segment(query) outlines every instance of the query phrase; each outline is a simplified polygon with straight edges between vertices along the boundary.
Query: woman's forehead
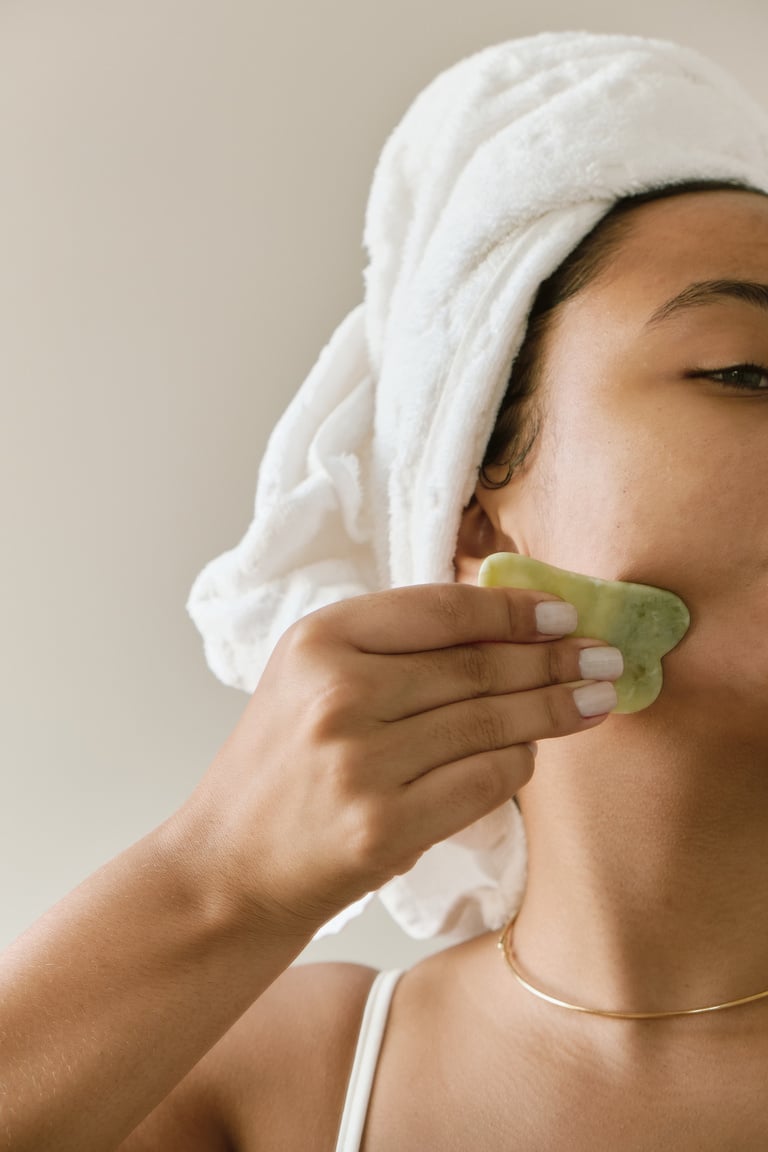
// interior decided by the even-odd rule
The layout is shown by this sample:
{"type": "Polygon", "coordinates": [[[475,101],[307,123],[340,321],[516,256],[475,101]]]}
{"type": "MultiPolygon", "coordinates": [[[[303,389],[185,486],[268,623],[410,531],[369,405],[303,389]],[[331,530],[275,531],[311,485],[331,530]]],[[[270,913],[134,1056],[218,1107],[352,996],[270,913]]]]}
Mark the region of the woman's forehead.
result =
{"type": "Polygon", "coordinates": [[[745,262],[757,268],[768,262],[768,196],[746,191],[713,191],[684,194],[641,205],[628,215],[625,237],[614,253],[614,270],[647,272],[649,265],[675,270],[683,260],[693,265],[722,266],[722,276],[726,277],[745,262]]]}
{"type": "Polygon", "coordinates": [[[562,319],[598,315],[606,319],[610,314],[646,320],[659,315],[674,298],[702,285],[729,282],[768,284],[768,197],[755,193],[728,190],[685,194],[643,204],[626,216],[624,233],[599,275],[563,308],[562,319]]]}

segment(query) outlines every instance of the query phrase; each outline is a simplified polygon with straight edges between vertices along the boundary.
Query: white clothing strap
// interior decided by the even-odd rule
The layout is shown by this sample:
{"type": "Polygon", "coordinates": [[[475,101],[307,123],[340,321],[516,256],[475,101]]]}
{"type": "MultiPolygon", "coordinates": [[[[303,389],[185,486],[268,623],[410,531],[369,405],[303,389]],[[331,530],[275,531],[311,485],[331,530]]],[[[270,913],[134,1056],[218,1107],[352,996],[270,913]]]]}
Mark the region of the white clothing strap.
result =
{"type": "Polygon", "coordinates": [[[372,1085],[391,1000],[396,984],[405,969],[389,969],[380,972],[375,979],[369,992],[362,1019],[354,1060],[350,1074],[335,1152],[358,1152],[364,1127],[372,1085]]]}

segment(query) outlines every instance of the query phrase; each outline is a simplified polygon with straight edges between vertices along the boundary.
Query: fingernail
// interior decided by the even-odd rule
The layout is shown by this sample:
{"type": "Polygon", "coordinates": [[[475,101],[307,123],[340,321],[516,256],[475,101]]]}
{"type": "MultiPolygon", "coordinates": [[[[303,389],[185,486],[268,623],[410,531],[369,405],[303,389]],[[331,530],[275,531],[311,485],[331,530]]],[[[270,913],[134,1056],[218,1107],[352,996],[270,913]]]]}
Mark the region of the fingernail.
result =
{"type": "Polygon", "coordinates": [[[570,633],[577,627],[578,619],[578,613],[574,606],[565,602],[550,601],[538,603],[535,608],[536,622],[538,631],[543,634],[560,635],[570,633]]]}
{"type": "Polygon", "coordinates": [[[579,665],[582,679],[607,680],[612,680],[621,676],[624,669],[624,663],[621,651],[614,647],[592,647],[581,650],[579,657],[579,665]]]}
{"type": "Polygon", "coordinates": [[[612,683],[606,682],[600,682],[578,688],[573,691],[573,698],[582,717],[590,717],[609,712],[617,705],[617,693],[612,683]]]}
{"type": "Polygon", "coordinates": [[[534,758],[537,754],[538,750],[538,743],[534,741],[535,742],[529,742],[527,745],[532,752],[534,758]]]}

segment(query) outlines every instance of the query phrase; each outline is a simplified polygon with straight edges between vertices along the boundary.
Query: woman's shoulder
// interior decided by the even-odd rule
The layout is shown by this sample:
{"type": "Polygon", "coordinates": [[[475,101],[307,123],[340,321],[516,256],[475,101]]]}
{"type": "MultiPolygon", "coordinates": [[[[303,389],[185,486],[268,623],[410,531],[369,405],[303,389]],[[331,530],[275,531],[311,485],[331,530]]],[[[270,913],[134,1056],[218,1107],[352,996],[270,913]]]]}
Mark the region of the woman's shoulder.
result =
{"type": "Polygon", "coordinates": [[[120,1147],[120,1152],[153,1152],[160,1148],[183,1147],[186,1152],[257,1152],[278,1149],[330,1150],[334,1149],[348,1079],[367,996],[379,970],[352,962],[312,962],[292,965],[275,980],[120,1147]]]}
{"type": "MultiPolygon", "coordinates": [[[[347,961],[295,963],[275,979],[122,1147],[127,1152],[154,1152],[155,1148],[183,1146],[187,1152],[254,1152],[297,1148],[330,1152],[334,1150],[366,1002],[380,968],[347,961]]],[[[389,1017],[402,1021],[396,1030],[407,1046],[430,1032],[435,1017],[444,1016],[445,999],[440,990],[456,978],[452,970],[464,949],[460,946],[430,955],[407,968],[394,991],[389,1017]]]]}
{"type": "MultiPolygon", "coordinates": [[[[225,1120],[230,1146],[241,1152],[297,1148],[331,1152],[335,1148],[346,1092],[367,998],[380,969],[362,964],[338,961],[295,964],[281,974],[233,1027],[207,1058],[215,1061],[213,1089],[225,1120]]],[[[420,1052],[440,1020],[443,1028],[454,1020],[452,993],[458,979],[472,977],[475,941],[442,949],[409,966],[395,987],[382,1048],[397,1055],[423,1067],[420,1052]]]]}
{"type": "Polygon", "coordinates": [[[209,1082],[233,1146],[243,1152],[258,1152],[262,1149],[299,1148],[333,1149],[366,1001],[379,970],[365,964],[326,961],[295,964],[285,970],[246,1012],[206,1058],[211,1064],[209,1082]]]}

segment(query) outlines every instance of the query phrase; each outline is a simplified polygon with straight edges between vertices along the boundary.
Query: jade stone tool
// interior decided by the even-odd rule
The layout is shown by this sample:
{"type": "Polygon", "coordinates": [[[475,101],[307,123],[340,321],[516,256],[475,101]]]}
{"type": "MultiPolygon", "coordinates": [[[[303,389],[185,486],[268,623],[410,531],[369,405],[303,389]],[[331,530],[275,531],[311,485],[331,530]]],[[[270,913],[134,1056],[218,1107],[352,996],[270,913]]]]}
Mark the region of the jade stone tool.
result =
{"type": "Polygon", "coordinates": [[[614,684],[618,701],[612,713],[634,713],[650,705],[660,693],[663,681],[661,658],[679,643],[690,625],[690,614],[684,602],[672,592],[643,584],[599,579],[561,569],[516,553],[501,552],[490,555],[482,562],[477,584],[487,587],[504,586],[542,591],[558,596],[574,605],[578,613],[578,627],[569,635],[598,639],[620,649],[624,658],[624,673],[614,684]]]}

